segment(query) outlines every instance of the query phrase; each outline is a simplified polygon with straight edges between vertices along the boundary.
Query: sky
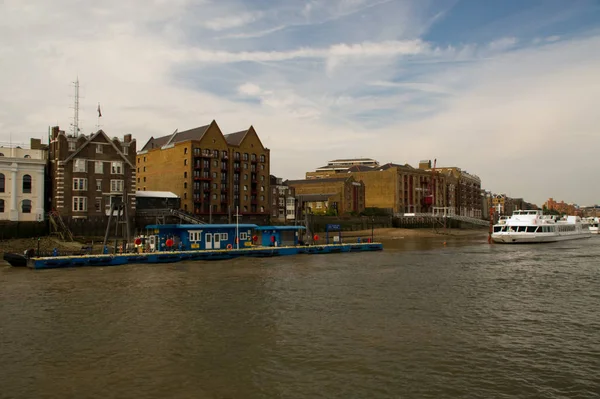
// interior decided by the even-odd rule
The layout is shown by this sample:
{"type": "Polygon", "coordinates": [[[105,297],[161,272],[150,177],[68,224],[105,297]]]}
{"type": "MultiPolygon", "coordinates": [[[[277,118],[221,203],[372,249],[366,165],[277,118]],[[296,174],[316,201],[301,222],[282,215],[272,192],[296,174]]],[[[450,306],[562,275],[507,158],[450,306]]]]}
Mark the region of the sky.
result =
{"type": "Polygon", "coordinates": [[[225,134],[254,126],[264,145],[271,149],[271,173],[286,179],[296,179],[336,158],[367,157],[416,167],[421,159],[437,159],[437,166],[457,166],[480,177],[484,189],[541,204],[549,198],[582,205],[600,204],[598,173],[600,161],[600,45],[600,2],[596,0],[295,0],[106,0],[95,2],[68,0],[1,0],[0,13],[0,142],[28,143],[30,137],[45,138],[50,125],[69,131],[73,116],[73,80],[80,79],[80,126],[83,133],[96,132],[98,124],[110,137],[132,133],[140,149],[148,139],[204,125],[215,119],[225,134]],[[97,119],[98,102],[103,116],[97,119]]]}

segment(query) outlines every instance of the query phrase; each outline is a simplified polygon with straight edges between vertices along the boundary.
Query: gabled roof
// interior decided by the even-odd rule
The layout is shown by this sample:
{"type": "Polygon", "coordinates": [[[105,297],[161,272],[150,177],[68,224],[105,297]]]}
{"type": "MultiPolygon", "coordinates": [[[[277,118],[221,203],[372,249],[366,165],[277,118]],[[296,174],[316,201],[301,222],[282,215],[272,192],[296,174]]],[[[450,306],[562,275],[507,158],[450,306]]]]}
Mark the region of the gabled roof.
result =
{"type": "Polygon", "coordinates": [[[229,145],[238,146],[239,146],[245,137],[249,130],[250,129],[248,129],[240,131],[224,135],[225,140],[226,140],[229,145]]]}
{"type": "Polygon", "coordinates": [[[171,135],[164,136],[157,138],[151,137],[148,141],[144,146],[141,151],[144,151],[153,148],[159,148],[169,144],[174,144],[187,141],[194,140],[201,140],[204,135],[210,126],[215,123],[214,119],[210,124],[180,132],[176,129],[171,135]]]}
{"type": "Polygon", "coordinates": [[[350,167],[349,167],[347,171],[350,172],[364,172],[371,171],[379,168],[365,165],[354,165],[350,167]]]}
{"type": "Polygon", "coordinates": [[[178,198],[180,197],[171,192],[167,191],[136,191],[135,197],[151,198],[178,198]]]}
{"type": "Polygon", "coordinates": [[[107,142],[110,143],[115,150],[131,168],[133,164],[113,142],[106,134],[102,129],[93,135],[83,144],[74,152],[68,157],[64,160],[65,164],[72,160],[78,154],[89,144],[97,137],[100,136],[104,137],[107,142]]]}

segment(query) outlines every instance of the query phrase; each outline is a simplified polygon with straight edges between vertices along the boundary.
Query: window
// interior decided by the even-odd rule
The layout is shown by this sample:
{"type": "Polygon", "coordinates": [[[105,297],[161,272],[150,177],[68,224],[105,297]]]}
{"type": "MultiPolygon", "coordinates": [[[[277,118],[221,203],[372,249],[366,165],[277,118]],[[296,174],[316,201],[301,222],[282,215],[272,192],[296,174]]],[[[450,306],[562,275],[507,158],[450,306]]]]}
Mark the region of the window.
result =
{"type": "Polygon", "coordinates": [[[217,189],[218,187],[217,183],[213,183],[213,189],[217,189]]]}
{"type": "Polygon", "coordinates": [[[214,158],[218,158],[219,154],[219,151],[218,150],[214,150],[213,153],[214,158]]]}
{"type": "Polygon", "coordinates": [[[139,184],[141,181],[141,180],[138,176],[137,181],[139,184]]]}
{"type": "Polygon", "coordinates": [[[3,199],[0,199],[0,213],[4,213],[4,210],[5,204],[3,199]]]}
{"type": "Polygon", "coordinates": [[[248,195],[244,195],[244,200],[247,201],[248,199],[248,195]]]}
{"type": "Polygon", "coordinates": [[[213,178],[217,178],[217,172],[213,172],[212,175],[213,178]]]}
{"type": "Polygon", "coordinates": [[[263,213],[264,213],[265,209],[264,206],[261,206],[260,208],[260,212],[263,213]]]}
{"type": "Polygon", "coordinates": [[[115,161],[111,162],[111,174],[123,174],[123,162],[118,161],[115,161]]]}
{"type": "Polygon", "coordinates": [[[146,178],[145,175],[143,178],[143,182],[146,182],[146,178]]]}
{"type": "Polygon", "coordinates": [[[245,232],[240,232],[239,236],[240,240],[247,240],[248,238],[247,233],[245,232]]]}
{"type": "Polygon", "coordinates": [[[216,200],[217,199],[217,195],[215,194],[213,194],[212,197],[213,200],[216,200]]]}
{"type": "Polygon", "coordinates": [[[248,190],[248,186],[246,185],[244,185],[244,191],[247,191],[248,190]]]}
{"type": "Polygon", "coordinates": [[[249,157],[248,153],[244,153],[243,156],[243,160],[246,161],[250,158],[249,157]]]}
{"type": "Polygon", "coordinates": [[[201,232],[199,231],[190,231],[189,234],[189,241],[192,242],[197,242],[201,241],[201,232]]]}
{"type": "Polygon", "coordinates": [[[95,199],[95,208],[96,212],[101,212],[102,206],[102,198],[100,197],[95,199]]]}
{"type": "Polygon", "coordinates": [[[244,180],[248,180],[248,174],[244,174],[244,180]]]}
{"type": "Polygon", "coordinates": [[[73,211],[78,212],[87,211],[87,197],[73,197],[73,211]]]}
{"type": "Polygon", "coordinates": [[[22,213],[31,213],[32,203],[31,205],[31,200],[23,200],[22,205],[22,213]]]}
{"type": "Polygon", "coordinates": [[[130,147],[124,146],[123,149],[123,153],[124,155],[128,155],[128,148],[130,147]]]}
{"type": "Polygon", "coordinates": [[[228,240],[228,233],[221,233],[221,240],[228,240]]]}
{"type": "Polygon", "coordinates": [[[184,154],[187,154],[188,153],[188,149],[186,146],[184,149],[184,154]]]}
{"type": "Polygon", "coordinates": [[[78,191],[83,191],[87,190],[87,179],[85,178],[74,178],[73,181],[73,190],[78,191]]]}
{"type": "Polygon", "coordinates": [[[187,172],[184,172],[184,178],[187,178],[187,172]]]}
{"type": "Polygon", "coordinates": [[[102,191],[102,180],[98,179],[96,181],[96,191],[102,191]]]}
{"type": "Polygon", "coordinates": [[[265,166],[264,164],[261,164],[260,167],[261,170],[264,170],[265,166]]]}
{"type": "Polygon", "coordinates": [[[31,156],[27,154],[27,155],[24,156],[24,158],[29,159],[27,158],[31,158],[31,156]]]}
{"type": "Polygon", "coordinates": [[[75,151],[76,149],[76,145],[75,141],[69,141],[68,144],[68,151],[75,151]]]}
{"type": "Polygon", "coordinates": [[[145,165],[143,168],[143,172],[146,172],[146,168],[145,165]]]}
{"type": "Polygon", "coordinates": [[[87,161],[84,159],[75,159],[74,161],[73,168],[73,172],[87,172],[87,161]]]}
{"type": "Polygon", "coordinates": [[[184,182],[184,189],[187,189],[187,182],[184,182]]]}
{"type": "Polygon", "coordinates": [[[103,146],[100,144],[96,144],[96,151],[94,151],[98,154],[104,153],[103,152],[103,146]]]}
{"type": "Polygon", "coordinates": [[[265,187],[263,186],[262,185],[260,191],[264,192],[265,191],[265,187]]]}
{"type": "Polygon", "coordinates": [[[5,192],[5,175],[1,173],[0,174],[0,192],[5,192]]]}
{"type": "Polygon", "coordinates": [[[146,157],[144,155],[143,161],[146,162],[146,157]]]}
{"type": "Polygon", "coordinates": [[[265,179],[264,175],[261,175],[260,178],[261,181],[264,181],[265,179]]]}
{"type": "Polygon", "coordinates": [[[101,161],[95,161],[94,165],[95,169],[95,173],[98,174],[103,174],[103,162],[101,161]]]}
{"type": "Polygon", "coordinates": [[[188,162],[187,161],[189,160],[185,159],[184,160],[184,165],[187,166],[188,162]]]}
{"type": "Polygon", "coordinates": [[[264,195],[261,195],[260,198],[261,201],[264,201],[265,198],[264,195]]]}
{"type": "Polygon", "coordinates": [[[23,193],[31,193],[32,185],[32,179],[30,175],[27,174],[23,176],[22,187],[23,193]]]}
{"type": "Polygon", "coordinates": [[[248,169],[248,164],[246,163],[244,163],[243,166],[244,169],[248,169]]]}
{"type": "Polygon", "coordinates": [[[123,180],[111,180],[111,192],[123,192],[123,180]]]}
{"type": "Polygon", "coordinates": [[[187,199],[187,192],[184,192],[184,199],[187,199]]]}
{"type": "Polygon", "coordinates": [[[215,168],[218,167],[219,164],[217,160],[214,160],[213,163],[213,165],[215,168]]]}
{"type": "Polygon", "coordinates": [[[265,155],[260,155],[260,162],[265,162],[265,155]]]}

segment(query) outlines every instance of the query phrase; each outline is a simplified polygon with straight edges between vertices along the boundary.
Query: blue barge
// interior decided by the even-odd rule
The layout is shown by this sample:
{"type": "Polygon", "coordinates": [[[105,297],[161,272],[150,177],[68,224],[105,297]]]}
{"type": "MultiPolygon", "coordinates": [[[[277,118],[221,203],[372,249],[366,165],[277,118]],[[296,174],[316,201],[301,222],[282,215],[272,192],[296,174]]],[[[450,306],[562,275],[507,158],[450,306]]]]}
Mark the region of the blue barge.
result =
{"type": "Polygon", "coordinates": [[[304,245],[300,232],[306,228],[302,226],[260,226],[248,224],[232,225],[228,224],[204,225],[150,225],[146,228],[148,233],[143,244],[136,245],[135,252],[95,254],[66,256],[29,257],[13,254],[6,260],[14,266],[26,266],[36,269],[67,268],[85,266],[115,266],[129,264],[143,264],[172,263],[182,261],[224,260],[242,257],[269,257],[308,254],[327,254],[351,252],[382,251],[384,246],[380,243],[365,242],[304,245]]]}

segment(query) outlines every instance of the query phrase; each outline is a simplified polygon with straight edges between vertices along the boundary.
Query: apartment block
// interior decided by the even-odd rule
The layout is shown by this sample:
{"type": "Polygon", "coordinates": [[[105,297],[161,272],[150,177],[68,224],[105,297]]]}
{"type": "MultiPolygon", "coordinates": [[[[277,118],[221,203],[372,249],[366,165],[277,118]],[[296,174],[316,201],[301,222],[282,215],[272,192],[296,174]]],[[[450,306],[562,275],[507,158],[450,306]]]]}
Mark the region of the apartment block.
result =
{"type": "Polygon", "coordinates": [[[50,134],[49,159],[49,169],[52,181],[51,207],[62,216],[77,219],[106,216],[110,214],[111,205],[126,202],[128,214],[133,217],[135,210],[135,167],[136,142],[129,133],[121,140],[116,137],[110,138],[102,129],[90,135],[68,135],[57,127],[52,127],[50,134]]]}
{"type": "Polygon", "coordinates": [[[235,214],[236,208],[241,215],[269,216],[269,190],[270,150],[263,145],[253,127],[242,131],[224,135],[214,119],[210,124],[196,128],[156,138],[152,136],[137,155],[137,191],[169,191],[179,196],[183,210],[196,215],[227,215],[235,214]]]}
{"type": "Polygon", "coordinates": [[[270,187],[271,193],[270,198],[271,220],[281,222],[291,222],[295,220],[298,215],[297,202],[295,196],[295,189],[285,184],[281,178],[271,175],[270,178],[270,187]]]}
{"type": "Polygon", "coordinates": [[[19,146],[0,146],[0,220],[19,221],[43,221],[45,204],[45,169],[47,161],[47,149],[42,146],[39,139],[32,139],[30,148],[23,148],[19,146]]]}

